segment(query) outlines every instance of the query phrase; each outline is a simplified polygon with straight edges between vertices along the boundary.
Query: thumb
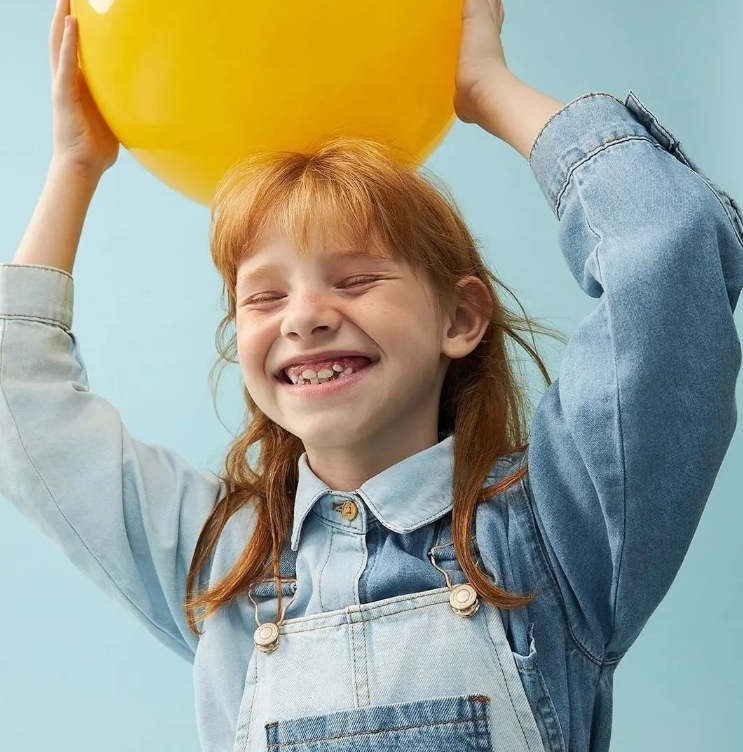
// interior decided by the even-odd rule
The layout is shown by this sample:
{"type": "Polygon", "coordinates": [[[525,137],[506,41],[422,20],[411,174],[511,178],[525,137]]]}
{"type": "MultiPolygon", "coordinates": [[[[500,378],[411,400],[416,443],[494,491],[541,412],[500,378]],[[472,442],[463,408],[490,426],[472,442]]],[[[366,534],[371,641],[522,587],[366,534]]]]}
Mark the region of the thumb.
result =
{"type": "Polygon", "coordinates": [[[498,37],[497,21],[494,16],[492,7],[489,0],[465,0],[462,12],[463,25],[462,38],[462,47],[467,53],[467,57],[486,57],[492,53],[494,43],[498,37]]]}
{"type": "Polygon", "coordinates": [[[54,86],[57,99],[63,104],[76,103],[80,98],[80,93],[78,81],[77,30],[76,21],[72,16],[65,26],[59,52],[59,56],[57,68],[54,78],[54,86]]]}

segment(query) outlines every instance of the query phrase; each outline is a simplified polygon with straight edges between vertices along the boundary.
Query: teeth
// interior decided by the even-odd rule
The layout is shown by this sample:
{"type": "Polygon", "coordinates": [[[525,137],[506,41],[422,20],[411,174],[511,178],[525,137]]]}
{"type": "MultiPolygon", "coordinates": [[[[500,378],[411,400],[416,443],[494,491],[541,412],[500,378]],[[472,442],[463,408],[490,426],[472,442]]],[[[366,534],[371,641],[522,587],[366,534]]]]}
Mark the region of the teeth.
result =
{"type": "Polygon", "coordinates": [[[328,369],[323,369],[317,372],[310,368],[305,369],[299,377],[291,375],[289,377],[293,384],[298,385],[309,383],[317,385],[338,378],[345,378],[354,373],[354,369],[349,367],[344,370],[342,366],[338,364],[334,364],[332,370],[328,369]]]}

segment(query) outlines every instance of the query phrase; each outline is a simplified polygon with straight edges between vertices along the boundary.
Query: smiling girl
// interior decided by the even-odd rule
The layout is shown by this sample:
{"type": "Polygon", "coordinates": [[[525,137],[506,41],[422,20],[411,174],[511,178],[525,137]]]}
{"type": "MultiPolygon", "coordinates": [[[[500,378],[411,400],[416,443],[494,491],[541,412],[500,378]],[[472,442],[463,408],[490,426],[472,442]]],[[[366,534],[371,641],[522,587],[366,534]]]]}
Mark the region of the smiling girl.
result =
{"type": "Polygon", "coordinates": [[[737,202],[703,175],[674,137],[630,90],[625,101],[594,91],[564,104],[532,89],[508,70],[500,40],[504,14],[500,0],[467,0],[463,6],[463,31],[454,102],[458,116],[511,145],[525,158],[558,221],[559,245],[578,286],[598,303],[571,336],[554,383],[529,340],[537,325],[505,308],[496,280],[447,191],[389,147],[363,139],[334,139],[313,153],[254,154],[224,175],[213,204],[211,252],[224,283],[225,316],[219,328],[221,363],[240,363],[247,417],[218,474],[197,471],[174,452],[135,440],[112,405],[90,390],[72,327],[73,262],[86,212],[100,177],[116,160],[119,146],[92,103],[76,62],[77,29],[63,0],[53,21],[50,43],[54,76],[55,152],[46,187],[13,263],[0,265],[0,490],[102,588],[194,667],[199,735],[206,752],[397,750],[602,751],[610,747],[613,673],[668,590],[679,570],[734,432],[740,347],[732,316],[743,282],[743,223],[737,202]],[[542,371],[548,387],[531,417],[510,346],[523,347],[542,371]],[[258,442],[261,448],[253,466],[246,454],[258,442]]]}

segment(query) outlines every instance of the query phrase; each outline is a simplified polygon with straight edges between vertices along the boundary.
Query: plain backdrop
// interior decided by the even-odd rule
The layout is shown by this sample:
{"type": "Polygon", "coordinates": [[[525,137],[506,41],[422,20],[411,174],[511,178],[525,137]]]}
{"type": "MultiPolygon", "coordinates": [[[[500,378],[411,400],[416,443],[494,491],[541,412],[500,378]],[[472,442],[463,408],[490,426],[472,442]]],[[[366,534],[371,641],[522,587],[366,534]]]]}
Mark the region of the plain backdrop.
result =
{"type": "MultiPolygon", "coordinates": [[[[215,358],[214,333],[220,318],[220,282],[208,253],[209,210],[164,187],[123,150],[116,166],[103,178],[88,216],[75,269],[74,333],[78,336],[92,389],[116,405],[129,431],[139,440],[170,447],[199,468],[218,472],[231,435],[213,412],[207,374],[215,358]]],[[[6,500],[0,496],[0,749],[4,752],[198,752],[190,665],[169,651],[84,576],[6,500]]],[[[526,82],[566,103],[589,91],[607,91],[623,100],[630,88],[676,137],[705,173],[738,200],[743,202],[743,145],[740,140],[743,6],[738,0],[681,3],[668,0],[573,0],[568,3],[507,1],[503,40],[509,67],[526,82]]],[[[738,717],[743,696],[740,639],[743,623],[742,546],[743,433],[737,430],[687,557],[669,592],[616,672],[612,751],[732,752],[739,749],[738,717]]],[[[523,157],[476,126],[458,123],[425,165],[448,182],[476,236],[483,242],[491,268],[511,287],[530,313],[569,333],[597,304],[580,290],[563,260],[557,241],[557,223],[523,157]]],[[[51,155],[51,103],[47,41],[53,0],[1,0],[0,27],[0,263],[11,262],[39,196],[51,155]]],[[[223,377],[218,408],[230,432],[236,430],[243,412],[240,373],[235,366],[223,377]]],[[[563,346],[546,340],[543,345],[552,376],[557,376],[563,346]]],[[[536,390],[543,388],[533,369],[529,374],[536,390]]],[[[743,312],[735,313],[740,332],[743,312]]]]}

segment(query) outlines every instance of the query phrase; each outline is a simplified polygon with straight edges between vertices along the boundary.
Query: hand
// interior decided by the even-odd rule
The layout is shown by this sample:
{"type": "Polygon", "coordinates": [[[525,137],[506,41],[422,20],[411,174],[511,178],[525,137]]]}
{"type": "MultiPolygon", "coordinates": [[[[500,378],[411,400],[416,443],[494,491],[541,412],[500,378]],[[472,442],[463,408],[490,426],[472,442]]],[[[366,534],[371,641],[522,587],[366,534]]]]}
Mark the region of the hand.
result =
{"type": "Polygon", "coordinates": [[[500,37],[504,18],[504,11],[502,0],[465,0],[462,14],[463,26],[456,80],[456,90],[454,100],[455,111],[460,120],[466,123],[478,123],[487,97],[492,98],[494,80],[505,72],[509,73],[500,37]]]}
{"type": "Polygon", "coordinates": [[[119,142],[106,123],[91,96],[78,62],[78,20],[69,14],[70,0],[60,0],[57,5],[50,32],[49,41],[52,76],[54,144],[54,160],[70,166],[83,174],[101,175],[115,163],[119,153],[119,142]],[[70,18],[70,25],[65,29],[65,18],[70,18]]]}

